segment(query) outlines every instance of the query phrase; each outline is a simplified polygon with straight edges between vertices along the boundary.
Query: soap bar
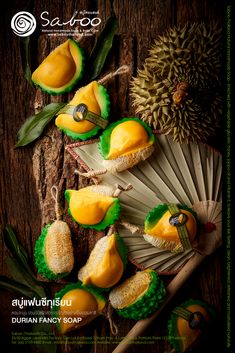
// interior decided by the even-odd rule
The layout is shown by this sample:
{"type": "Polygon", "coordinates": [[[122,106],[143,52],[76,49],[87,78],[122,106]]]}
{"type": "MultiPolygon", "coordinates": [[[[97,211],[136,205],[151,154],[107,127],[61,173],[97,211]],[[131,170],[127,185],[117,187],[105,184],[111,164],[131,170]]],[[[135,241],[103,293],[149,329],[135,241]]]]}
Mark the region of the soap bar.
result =
{"type": "Polygon", "coordinates": [[[62,44],[55,48],[43,61],[36,70],[32,73],[32,81],[43,90],[50,94],[61,94],[69,92],[74,88],[83,75],[84,69],[84,55],[82,50],[77,42],[71,39],[68,39],[62,44]]]}
{"type": "Polygon", "coordinates": [[[173,346],[177,353],[182,353],[188,351],[196,342],[202,334],[209,325],[215,318],[215,313],[212,307],[200,300],[196,300],[190,299],[174,309],[172,312],[170,319],[168,323],[168,334],[169,340],[172,346],[173,346]]]}
{"type": "Polygon", "coordinates": [[[52,308],[52,317],[61,319],[57,325],[58,330],[63,334],[66,334],[83,326],[90,322],[100,315],[102,315],[106,304],[105,298],[94,289],[89,288],[85,286],[79,281],[79,282],[72,284],[67,285],[58,292],[55,296],[54,304],[52,308]],[[55,305],[58,300],[60,300],[60,306],[55,305]]]}
{"type": "Polygon", "coordinates": [[[173,252],[180,252],[191,249],[194,241],[196,237],[198,228],[198,223],[197,219],[196,214],[193,210],[188,207],[184,205],[168,204],[160,204],[156,207],[150,211],[145,220],[144,227],[144,235],[145,240],[149,242],[154,246],[163,249],[169,250],[173,252]]]}
{"type": "Polygon", "coordinates": [[[118,234],[114,233],[114,234],[101,238],[96,244],[90,255],[86,265],[81,268],[78,273],[78,278],[86,285],[90,285],[95,286],[101,288],[107,289],[114,286],[121,278],[123,274],[125,266],[127,262],[127,249],[122,239],[118,234]]]}
{"type": "Polygon", "coordinates": [[[151,315],[161,304],[164,301],[166,292],[164,284],[155,271],[148,269],[149,270],[139,271],[133,276],[127,279],[119,285],[113,288],[109,295],[109,299],[112,306],[117,312],[121,316],[127,318],[131,318],[137,320],[143,319],[151,315]]]}
{"type": "Polygon", "coordinates": [[[92,228],[98,230],[103,230],[107,227],[112,224],[118,219],[120,210],[120,202],[118,198],[113,196],[114,189],[111,187],[103,185],[95,185],[76,190],[66,190],[65,196],[68,201],[69,205],[69,209],[68,211],[76,222],[85,228],[92,228]]]}
{"type": "Polygon", "coordinates": [[[34,254],[38,271],[42,276],[50,280],[58,279],[66,276],[72,271],[74,263],[74,258],[73,249],[70,230],[66,222],[58,220],[44,227],[39,237],[36,242],[34,254]]]}
{"type": "Polygon", "coordinates": [[[71,101],[59,113],[55,121],[56,126],[66,134],[75,140],[85,140],[96,135],[101,128],[105,128],[108,123],[108,119],[110,108],[110,100],[109,95],[105,87],[100,84],[96,81],[93,81],[86,86],[80,88],[76,93],[71,101]]]}
{"type": "Polygon", "coordinates": [[[112,173],[120,172],[130,168],[137,164],[141,161],[146,159],[154,152],[154,145],[155,137],[148,125],[137,118],[125,118],[110,125],[103,133],[100,138],[99,147],[100,153],[103,158],[103,166],[112,173]]]}

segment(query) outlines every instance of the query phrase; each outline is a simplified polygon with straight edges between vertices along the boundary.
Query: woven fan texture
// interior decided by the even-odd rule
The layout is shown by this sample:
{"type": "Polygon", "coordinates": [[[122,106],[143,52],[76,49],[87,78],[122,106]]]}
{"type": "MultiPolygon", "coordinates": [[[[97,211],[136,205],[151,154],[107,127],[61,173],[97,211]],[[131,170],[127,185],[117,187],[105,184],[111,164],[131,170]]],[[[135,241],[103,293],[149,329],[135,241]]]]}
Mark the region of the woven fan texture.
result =
{"type": "MultiPolygon", "coordinates": [[[[117,183],[123,186],[131,182],[133,190],[121,194],[120,198],[122,207],[121,218],[135,225],[142,226],[147,213],[159,203],[180,203],[194,208],[203,223],[209,222],[212,214],[217,215],[216,222],[221,225],[221,205],[222,193],[221,180],[222,162],[220,154],[209,146],[199,142],[195,143],[185,143],[181,144],[173,141],[170,137],[163,135],[156,135],[155,151],[149,159],[128,170],[115,175],[108,173],[102,176],[102,183],[113,185],[117,183]],[[200,205],[202,201],[211,201],[204,204],[200,205]]],[[[141,235],[133,234],[123,226],[119,225],[119,232],[128,247],[130,260],[138,267],[143,269],[148,268],[154,269],[159,273],[177,273],[181,268],[194,253],[193,249],[176,255],[168,251],[159,249],[146,242],[141,235]]],[[[69,145],[66,148],[72,155],[86,170],[94,170],[103,169],[101,157],[98,150],[98,140],[69,145]]]]}

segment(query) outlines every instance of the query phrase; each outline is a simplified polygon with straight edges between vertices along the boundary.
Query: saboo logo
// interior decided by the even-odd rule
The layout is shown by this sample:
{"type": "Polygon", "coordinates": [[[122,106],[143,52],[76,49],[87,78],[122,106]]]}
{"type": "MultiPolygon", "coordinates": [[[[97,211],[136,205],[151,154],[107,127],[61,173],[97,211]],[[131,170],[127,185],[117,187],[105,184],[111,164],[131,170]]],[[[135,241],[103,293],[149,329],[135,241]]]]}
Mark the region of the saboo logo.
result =
{"type": "Polygon", "coordinates": [[[36,27],[36,20],[34,16],[30,13],[28,12],[23,11],[16,13],[13,17],[11,21],[11,27],[14,33],[19,36],[21,37],[25,37],[30,35],[35,31],[36,27]]]}

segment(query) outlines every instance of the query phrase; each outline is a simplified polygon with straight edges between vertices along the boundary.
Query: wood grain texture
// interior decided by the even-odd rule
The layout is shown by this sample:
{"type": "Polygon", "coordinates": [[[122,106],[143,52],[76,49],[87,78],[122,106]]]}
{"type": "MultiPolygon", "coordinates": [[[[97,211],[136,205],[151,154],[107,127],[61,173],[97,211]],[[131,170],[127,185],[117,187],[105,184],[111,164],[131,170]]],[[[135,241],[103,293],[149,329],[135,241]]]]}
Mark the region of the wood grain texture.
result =
{"type": "MultiPolygon", "coordinates": [[[[46,130],[44,136],[31,146],[14,150],[17,132],[25,119],[47,103],[70,99],[74,94],[56,97],[51,97],[39,90],[31,88],[23,77],[19,52],[19,39],[10,30],[10,20],[17,11],[27,10],[33,13],[38,20],[42,11],[48,10],[53,18],[57,16],[64,20],[69,19],[75,10],[99,10],[103,24],[108,17],[114,11],[118,19],[119,29],[114,41],[114,47],[107,60],[102,76],[124,64],[130,65],[130,74],[110,80],[106,86],[111,96],[112,105],[111,112],[111,121],[127,116],[133,116],[134,112],[129,97],[129,82],[132,75],[136,75],[137,71],[141,66],[155,37],[174,24],[183,24],[188,21],[201,21],[212,19],[222,22],[221,1],[153,0],[130,0],[64,1],[60,0],[22,1],[10,0],[1,21],[1,33],[0,50],[5,55],[1,67],[1,92],[0,149],[1,160],[0,171],[1,178],[0,185],[1,233],[7,223],[11,224],[16,231],[20,240],[29,254],[33,266],[33,249],[42,227],[54,219],[54,204],[50,191],[52,185],[57,185],[61,193],[61,203],[66,216],[67,205],[62,194],[66,188],[75,189],[86,185],[87,181],[74,175],[76,163],[65,150],[65,145],[73,141],[57,130],[52,122],[46,130]]],[[[178,294],[170,306],[149,328],[147,335],[159,337],[155,344],[130,346],[129,352],[160,353],[169,351],[170,347],[166,339],[168,317],[173,307],[190,298],[198,298],[214,305],[218,314],[218,325],[214,332],[216,351],[222,351],[222,340],[220,334],[222,330],[221,307],[222,289],[221,254],[218,253],[209,258],[178,294]]],[[[101,232],[89,231],[80,228],[71,221],[69,217],[65,217],[71,227],[76,260],[75,269],[66,281],[75,281],[78,268],[84,264],[89,253],[97,240],[102,236],[101,232]]],[[[32,67],[36,68],[38,64],[49,52],[63,41],[64,37],[49,37],[38,32],[33,37],[31,49],[32,67]]],[[[12,327],[10,323],[11,296],[0,290],[2,320],[0,329],[5,342],[9,344],[12,327]]],[[[74,334],[80,336],[111,336],[109,326],[105,318],[99,318],[94,322],[74,334]]],[[[84,353],[92,352],[111,353],[115,345],[85,346],[69,346],[66,351],[64,346],[59,347],[59,352],[84,353]]],[[[119,336],[123,338],[135,323],[131,320],[120,318],[114,313],[113,317],[119,329],[119,336]]],[[[9,275],[5,262],[6,253],[1,236],[0,240],[1,274],[9,275]]],[[[95,38],[83,38],[81,44],[89,54],[95,38]]],[[[200,349],[201,353],[208,351],[211,337],[207,337],[200,349]]],[[[13,348],[12,352],[34,352],[28,346],[23,348],[13,348]]],[[[135,270],[130,264],[127,269],[126,277],[135,270]]],[[[51,290],[57,290],[61,285],[53,285],[51,290]]],[[[173,278],[167,277],[163,279],[167,283],[173,278]]]]}

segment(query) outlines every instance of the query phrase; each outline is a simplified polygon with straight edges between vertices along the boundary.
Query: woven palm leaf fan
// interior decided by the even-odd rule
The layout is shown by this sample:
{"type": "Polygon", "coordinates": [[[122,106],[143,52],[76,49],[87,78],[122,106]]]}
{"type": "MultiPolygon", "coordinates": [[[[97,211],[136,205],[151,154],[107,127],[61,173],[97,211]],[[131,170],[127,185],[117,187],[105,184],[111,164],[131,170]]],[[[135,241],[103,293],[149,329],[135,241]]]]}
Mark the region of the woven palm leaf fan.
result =
{"type": "MultiPolygon", "coordinates": [[[[157,135],[155,151],[149,159],[126,171],[113,175],[108,172],[102,176],[102,183],[113,185],[117,183],[124,187],[127,183],[131,183],[134,188],[127,193],[123,193],[120,197],[122,209],[121,214],[121,219],[142,228],[146,216],[155,206],[161,203],[173,203],[184,204],[193,208],[196,212],[199,220],[204,226],[203,231],[208,242],[211,236],[221,234],[221,201],[222,197],[221,178],[222,163],[220,154],[209,146],[200,142],[187,144],[175,142],[170,137],[163,135],[157,135]]],[[[129,259],[140,269],[150,268],[155,269],[158,273],[172,274],[178,272],[181,268],[194,253],[193,249],[178,253],[173,253],[168,250],[158,249],[145,240],[142,235],[132,232],[120,223],[118,227],[118,231],[128,247],[129,259]]],[[[65,148],[87,171],[103,169],[101,157],[98,148],[98,139],[69,145],[65,148]]]]}

